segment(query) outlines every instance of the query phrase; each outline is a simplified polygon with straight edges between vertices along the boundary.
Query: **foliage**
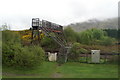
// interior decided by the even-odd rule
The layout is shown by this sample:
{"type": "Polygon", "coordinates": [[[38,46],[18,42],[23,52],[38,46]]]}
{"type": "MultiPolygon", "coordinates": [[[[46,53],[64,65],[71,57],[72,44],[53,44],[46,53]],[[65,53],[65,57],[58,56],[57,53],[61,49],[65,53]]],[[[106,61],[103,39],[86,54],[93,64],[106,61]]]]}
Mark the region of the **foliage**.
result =
{"type": "Polygon", "coordinates": [[[29,45],[30,44],[32,39],[31,40],[32,36],[32,31],[28,30],[21,30],[23,31],[18,31],[20,35],[22,45],[29,45]]]}
{"type": "Polygon", "coordinates": [[[110,37],[115,38],[119,40],[120,40],[120,34],[119,36],[120,32],[120,29],[116,30],[118,29],[103,29],[108,35],[110,37]]]}
{"type": "Polygon", "coordinates": [[[83,31],[78,33],[79,32],[75,32],[74,29],[73,31],[71,27],[66,27],[68,28],[65,28],[64,32],[66,36],[66,38],[68,41],[69,42],[73,42],[71,43],[78,42],[82,44],[93,45],[104,45],[106,38],[106,37],[110,39],[108,39],[109,41],[108,42],[110,43],[107,45],[111,45],[114,43],[111,41],[115,40],[114,41],[116,40],[107,36],[107,32],[104,31],[100,29],[94,28],[83,31]]]}
{"type": "Polygon", "coordinates": [[[114,39],[116,38],[111,38],[106,36],[102,38],[101,43],[101,44],[106,46],[113,45],[116,40],[114,39]]]}
{"type": "Polygon", "coordinates": [[[22,50],[17,51],[14,56],[15,63],[17,66],[26,67],[32,67],[42,64],[42,63],[44,60],[44,56],[45,52],[42,50],[43,49],[38,46],[31,46],[29,47],[24,47],[20,49],[22,50]]]}
{"type": "Polygon", "coordinates": [[[78,39],[78,33],[74,31],[71,27],[67,27],[64,29],[64,33],[66,38],[68,42],[76,42],[78,39]]]}
{"type": "Polygon", "coordinates": [[[91,44],[91,42],[93,39],[93,35],[92,35],[90,30],[86,30],[88,31],[81,32],[79,38],[79,42],[83,44],[91,44]]]}
{"type": "Polygon", "coordinates": [[[41,40],[41,46],[44,47],[48,48],[49,49],[53,50],[59,46],[54,40],[46,36],[41,40]]]}
{"type": "Polygon", "coordinates": [[[2,54],[3,59],[2,57],[3,61],[2,59],[4,65],[11,66],[27,67],[29,67],[29,68],[37,65],[42,63],[44,58],[44,52],[41,47],[37,46],[35,46],[23,47],[21,44],[20,36],[17,32],[7,31],[3,31],[2,37],[3,35],[2,41],[3,39],[3,43],[2,46],[3,44],[2,50],[3,56],[2,54]]]}
{"type": "Polygon", "coordinates": [[[103,30],[95,28],[90,29],[91,33],[92,31],[93,39],[98,40],[102,39],[105,35],[106,37],[106,34],[103,30]]]}
{"type": "Polygon", "coordinates": [[[15,43],[20,43],[21,42],[20,37],[20,36],[17,32],[13,32],[8,30],[4,31],[2,31],[2,40],[5,44],[6,43],[10,44],[11,42],[11,45],[15,43]]]}
{"type": "Polygon", "coordinates": [[[27,34],[22,36],[22,40],[27,41],[31,41],[31,33],[29,33],[27,34]]]}
{"type": "Polygon", "coordinates": [[[88,53],[88,50],[84,48],[80,48],[80,53],[86,53],[84,54],[88,53]]]}
{"type": "Polygon", "coordinates": [[[102,50],[100,52],[103,54],[116,53],[120,53],[118,51],[118,47],[120,47],[120,45],[111,45],[107,46],[101,45],[89,45],[81,44],[81,48],[86,49],[88,53],[91,53],[91,50],[102,50]]]}
{"type": "Polygon", "coordinates": [[[20,38],[18,37],[20,37],[17,33],[9,31],[3,31],[2,34],[2,50],[3,56],[2,54],[3,58],[2,57],[3,61],[3,64],[10,65],[12,65],[13,64],[14,56],[16,49],[20,48],[21,46],[20,42],[20,38]]]}
{"type": "Polygon", "coordinates": [[[68,55],[68,60],[71,61],[71,60],[74,61],[78,61],[79,60],[79,56],[81,52],[80,51],[80,43],[75,43],[71,46],[73,47],[70,49],[69,57],[68,55]]]}
{"type": "Polygon", "coordinates": [[[95,44],[93,43],[97,40],[100,40],[104,35],[105,33],[101,30],[94,28],[92,29],[81,32],[79,38],[80,36],[80,42],[84,44],[95,44]]]}
{"type": "Polygon", "coordinates": [[[70,52],[68,56],[68,60],[71,61],[79,61],[81,52],[83,54],[89,53],[88,52],[88,50],[81,46],[81,44],[76,42],[76,43],[73,44],[71,50],[70,48],[70,52]]]}
{"type": "Polygon", "coordinates": [[[79,33],[80,34],[79,38],[79,42],[83,44],[92,45],[97,45],[95,44],[100,45],[111,45],[114,43],[112,42],[116,40],[107,36],[107,33],[100,29],[92,28],[94,29],[90,29],[79,33]]]}
{"type": "MultiPolygon", "coordinates": [[[[23,31],[19,31],[19,32],[21,36],[22,44],[25,45],[30,45],[32,40],[32,31],[30,30],[21,30],[23,31]]],[[[33,42],[37,42],[38,38],[38,36],[36,35],[38,35],[37,31],[34,31],[35,35],[34,33],[33,37],[34,35],[33,42]]],[[[40,40],[44,38],[45,35],[42,33],[40,33],[40,40]]]]}
{"type": "Polygon", "coordinates": [[[82,44],[93,45],[111,45],[115,43],[113,42],[117,41],[113,38],[109,37],[108,36],[107,32],[101,29],[94,28],[90,29],[80,32],[79,33],[74,31],[71,27],[68,27],[64,29],[64,32],[66,36],[67,41],[70,42],[75,43],[73,42],[78,42],[82,44]]]}

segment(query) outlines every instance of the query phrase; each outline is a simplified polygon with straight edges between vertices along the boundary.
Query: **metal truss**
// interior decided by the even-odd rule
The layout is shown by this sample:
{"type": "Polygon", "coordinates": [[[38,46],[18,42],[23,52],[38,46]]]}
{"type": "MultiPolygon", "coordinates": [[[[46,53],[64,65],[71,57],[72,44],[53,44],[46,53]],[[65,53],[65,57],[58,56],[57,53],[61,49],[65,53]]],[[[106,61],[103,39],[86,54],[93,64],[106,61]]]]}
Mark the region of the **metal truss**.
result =
{"type": "Polygon", "coordinates": [[[33,38],[33,34],[36,29],[38,33],[38,40],[40,40],[39,36],[40,34],[39,30],[42,30],[42,34],[43,32],[47,37],[51,38],[61,46],[60,51],[59,49],[58,60],[59,58],[58,62],[62,57],[65,63],[67,60],[67,55],[69,52],[70,47],[68,47],[68,45],[66,41],[63,29],[63,26],[57,24],[44,20],[40,21],[39,18],[33,18],[32,21],[32,40],[33,38]]]}

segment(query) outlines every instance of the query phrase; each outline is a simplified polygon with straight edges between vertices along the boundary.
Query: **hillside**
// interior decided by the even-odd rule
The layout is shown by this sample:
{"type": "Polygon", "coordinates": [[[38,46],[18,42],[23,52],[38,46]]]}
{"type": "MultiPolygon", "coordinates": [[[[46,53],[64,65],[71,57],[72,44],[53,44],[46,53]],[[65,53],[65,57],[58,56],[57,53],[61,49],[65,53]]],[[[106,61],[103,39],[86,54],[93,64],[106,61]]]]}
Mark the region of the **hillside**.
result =
{"type": "Polygon", "coordinates": [[[81,31],[92,28],[96,28],[105,29],[117,29],[118,27],[118,19],[116,18],[110,18],[112,19],[106,19],[104,20],[92,19],[84,22],[74,23],[71,24],[67,26],[69,26],[74,29],[74,30],[78,32],[81,31]]]}

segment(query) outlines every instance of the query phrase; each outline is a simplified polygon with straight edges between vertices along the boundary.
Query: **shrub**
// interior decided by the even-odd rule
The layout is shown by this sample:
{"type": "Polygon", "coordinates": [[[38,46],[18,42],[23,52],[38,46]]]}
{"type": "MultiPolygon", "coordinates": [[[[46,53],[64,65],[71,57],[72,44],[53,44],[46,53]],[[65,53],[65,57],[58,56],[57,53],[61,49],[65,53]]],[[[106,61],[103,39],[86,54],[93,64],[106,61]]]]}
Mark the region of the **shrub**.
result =
{"type": "Polygon", "coordinates": [[[19,36],[20,37],[18,33],[13,32],[6,30],[8,31],[3,31],[2,34],[2,55],[3,59],[2,57],[3,64],[11,66],[9,65],[13,65],[14,61],[13,63],[14,59],[14,55],[17,49],[21,48],[20,40],[19,36]]]}
{"type": "Polygon", "coordinates": [[[81,52],[80,51],[80,43],[77,43],[77,42],[73,44],[69,54],[68,59],[70,61],[78,61],[79,60],[79,56],[81,52]]]}
{"type": "Polygon", "coordinates": [[[32,46],[30,47],[25,47],[20,49],[19,52],[15,53],[14,60],[15,60],[15,64],[18,66],[25,67],[32,67],[42,64],[42,63],[44,60],[44,56],[45,52],[43,51],[41,47],[37,46],[32,46]]]}
{"type": "Polygon", "coordinates": [[[57,43],[52,39],[48,37],[45,36],[41,41],[41,46],[44,47],[49,48],[47,49],[53,50],[57,48],[59,46],[58,43],[57,43]]]}
{"type": "Polygon", "coordinates": [[[88,53],[88,50],[83,48],[80,48],[80,53],[84,53],[84,54],[88,53]]]}
{"type": "Polygon", "coordinates": [[[15,32],[9,31],[3,31],[3,36],[2,41],[3,39],[2,47],[3,45],[2,50],[2,58],[3,56],[2,60],[4,65],[9,66],[18,66],[23,68],[24,67],[30,67],[28,68],[33,67],[39,65],[43,62],[44,58],[44,52],[41,47],[37,46],[34,46],[24,47],[21,45],[21,41],[19,36],[20,35],[15,32]]]}
{"type": "Polygon", "coordinates": [[[105,36],[105,38],[104,36],[101,40],[101,45],[109,46],[107,45],[113,45],[116,40],[113,38],[105,36]]]}

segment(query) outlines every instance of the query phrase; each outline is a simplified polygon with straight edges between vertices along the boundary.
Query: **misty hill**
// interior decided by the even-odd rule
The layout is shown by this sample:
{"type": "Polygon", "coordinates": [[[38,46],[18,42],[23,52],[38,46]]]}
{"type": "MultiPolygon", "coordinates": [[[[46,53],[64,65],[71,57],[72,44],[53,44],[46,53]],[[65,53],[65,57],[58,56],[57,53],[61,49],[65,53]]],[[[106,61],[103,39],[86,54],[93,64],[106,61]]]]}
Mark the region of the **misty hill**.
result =
{"type": "Polygon", "coordinates": [[[118,27],[118,18],[110,18],[112,19],[100,20],[96,19],[92,19],[87,21],[78,23],[74,23],[69,25],[68,26],[72,28],[76,31],[79,32],[77,31],[82,31],[87,29],[94,28],[107,29],[117,29],[118,27]]]}

